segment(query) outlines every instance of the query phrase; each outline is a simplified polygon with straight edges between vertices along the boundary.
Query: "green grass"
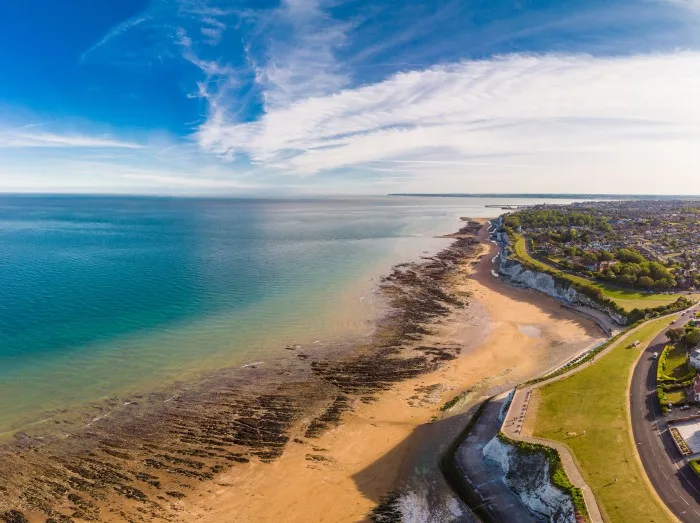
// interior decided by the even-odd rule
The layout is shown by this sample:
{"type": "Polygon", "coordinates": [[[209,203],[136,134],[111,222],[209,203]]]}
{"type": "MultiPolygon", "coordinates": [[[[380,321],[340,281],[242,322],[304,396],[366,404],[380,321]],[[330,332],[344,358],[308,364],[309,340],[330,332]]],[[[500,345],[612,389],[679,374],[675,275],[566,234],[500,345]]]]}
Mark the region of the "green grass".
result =
{"type": "Polygon", "coordinates": [[[657,379],[660,381],[673,381],[682,382],[690,379],[695,375],[695,370],[688,364],[688,352],[680,343],[675,345],[668,345],[661,354],[657,370],[657,379]]]}
{"type": "MultiPolygon", "coordinates": [[[[574,282],[597,286],[601,289],[604,295],[616,302],[618,305],[627,311],[630,311],[636,308],[643,309],[667,305],[676,301],[682,295],[678,294],[650,294],[630,289],[626,289],[604,282],[595,281],[565,272],[563,272],[564,276],[574,282]]],[[[524,236],[516,235],[513,247],[517,257],[529,262],[540,268],[552,270],[552,266],[532,257],[527,251],[524,236]]]]}
{"type": "Polygon", "coordinates": [[[638,464],[628,426],[626,409],[628,376],[639,354],[657,334],[677,316],[650,321],[621,339],[612,350],[590,366],[571,376],[541,388],[534,435],[564,443],[570,447],[588,484],[605,513],[607,521],[616,522],[642,521],[647,522],[671,521],[644,481],[644,473],[638,464]],[[640,340],[640,347],[629,347],[635,340],[640,340]],[[566,433],[577,433],[579,436],[569,437],[566,433]]]}
{"type": "Polygon", "coordinates": [[[667,391],[665,395],[666,399],[666,403],[670,403],[674,405],[685,404],[687,400],[687,394],[685,390],[681,389],[679,390],[667,391]]]}

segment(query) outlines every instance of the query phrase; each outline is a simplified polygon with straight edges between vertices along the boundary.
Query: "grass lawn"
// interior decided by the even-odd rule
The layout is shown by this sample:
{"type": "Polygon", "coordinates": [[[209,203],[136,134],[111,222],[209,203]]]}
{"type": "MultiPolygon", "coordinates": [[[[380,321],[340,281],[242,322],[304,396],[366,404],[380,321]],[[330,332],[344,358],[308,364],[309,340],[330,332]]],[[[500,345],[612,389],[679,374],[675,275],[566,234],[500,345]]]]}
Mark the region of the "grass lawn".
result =
{"type": "Polygon", "coordinates": [[[666,402],[675,405],[686,402],[687,398],[687,394],[685,390],[681,389],[682,390],[675,390],[666,392],[666,402]]]}
{"type": "MultiPolygon", "coordinates": [[[[565,272],[561,273],[572,281],[598,286],[606,296],[614,301],[621,307],[627,311],[630,311],[636,308],[642,309],[655,307],[672,303],[676,301],[681,295],[679,294],[649,294],[634,290],[621,288],[615,286],[607,283],[591,280],[565,272]]],[[[514,248],[516,256],[544,269],[552,270],[552,267],[530,256],[527,251],[524,237],[517,235],[515,241],[514,248]]],[[[692,296],[697,300],[697,295],[692,296]]]]}
{"type": "Polygon", "coordinates": [[[659,363],[660,377],[669,378],[674,380],[683,381],[690,379],[694,376],[695,370],[689,365],[688,358],[688,351],[681,346],[681,344],[677,344],[668,346],[661,356],[659,363]]]}
{"type": "Polygon", "coordinates": [[[634,454],[633,443],[629,433],[626,410],[628,376],[639,354],[659,332],[677,316],[650,321],[636,331],[622,338],[611,351],[594,364],[567,378],[544,387],[539,391],[540,399],[534,430],[536,436],[563,442],[571,448],[587,483],[591,488],[606,516],[606,521],[617,522],[643,521],[648,522],[661,522],[672,521],[650,491],[644,480],[644,473],[634,454]],[[641,347],[629,347],[635,340],[640,340],[641,347]],[[574,437],[566,436],[570,432],[580,434],[574,437]]]}

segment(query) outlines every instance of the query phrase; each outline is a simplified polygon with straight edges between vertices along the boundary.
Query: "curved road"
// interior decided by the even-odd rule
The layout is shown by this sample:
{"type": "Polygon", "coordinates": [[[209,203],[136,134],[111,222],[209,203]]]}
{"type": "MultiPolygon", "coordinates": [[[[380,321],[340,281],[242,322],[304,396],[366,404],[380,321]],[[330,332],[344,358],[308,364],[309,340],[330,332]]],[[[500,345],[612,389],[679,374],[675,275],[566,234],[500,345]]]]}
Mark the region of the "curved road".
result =
{"type": "MultiPolygon", "coordinates": [[[[634,439],[647,475],[661,499],[683,523],[700,523],[700,480],[683,460],[675,446],[667,429],[666,421],[660,410],[656,397],[656,361],[652,356],[654,352],[661,353],[666,342],[666,330],[657,336],[649,345],[634,368],[630,393],[631,416],[634,439]]],[[[680,323],[669,327],[678,327],[680,323]]]]}

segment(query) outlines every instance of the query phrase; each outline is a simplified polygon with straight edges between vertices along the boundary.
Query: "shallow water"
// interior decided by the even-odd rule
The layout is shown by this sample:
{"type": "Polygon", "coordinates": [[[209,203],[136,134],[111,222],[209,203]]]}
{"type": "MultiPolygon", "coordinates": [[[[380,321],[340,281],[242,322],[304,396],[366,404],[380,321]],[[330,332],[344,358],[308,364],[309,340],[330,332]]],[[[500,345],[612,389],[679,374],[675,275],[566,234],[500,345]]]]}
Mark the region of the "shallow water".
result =
{"type": "Polygon", "coordinates": [[[435,251],[448,242],[433,236],[458,229],[460,216],[496,216],[503,211],[483,207],[489,203],[516,203],[520,201],[444,198],[376,198],[291,201],[41,196],[0,197],[0,434],[43,418],[45,412],[186,378],[202,371],[271,357],[287,343],[306,344],[368,330],[377,305],[371,292],[377,278],[394,263],[435,251]]]}
{"type": "Polygon", "coordinates": [[[519,331],[529,337],[534,338],[539,338],[542,332],[540,328],[532,325],[518,325],[517,327],[519,331]]]}

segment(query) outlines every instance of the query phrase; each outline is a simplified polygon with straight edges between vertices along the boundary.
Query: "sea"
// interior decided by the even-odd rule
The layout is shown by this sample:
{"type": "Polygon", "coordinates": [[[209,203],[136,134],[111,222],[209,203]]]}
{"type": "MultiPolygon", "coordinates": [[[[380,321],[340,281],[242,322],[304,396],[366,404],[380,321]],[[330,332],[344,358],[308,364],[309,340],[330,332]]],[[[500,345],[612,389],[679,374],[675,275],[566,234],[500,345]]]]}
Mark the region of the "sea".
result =
{"type": "Polygon", "coordinates": [[[321,344],[340,337],[351,338],[369,333],[381,306],[376,294],[378,279],[397,262],[414,260],[439,250],[452,240],[437,237],[458,230],[461,217],[495,217],[505,211],[487,205],[521,205],[546,202],[568,203],[562,199],[415,197],[320,198],[289,200],[90,196],[0,195],[0,438],[49,419],[52,413],[139,391],[150,392],[169,383],[190,379],[217,368],[265,363],[291,344],[321,344]]]}

